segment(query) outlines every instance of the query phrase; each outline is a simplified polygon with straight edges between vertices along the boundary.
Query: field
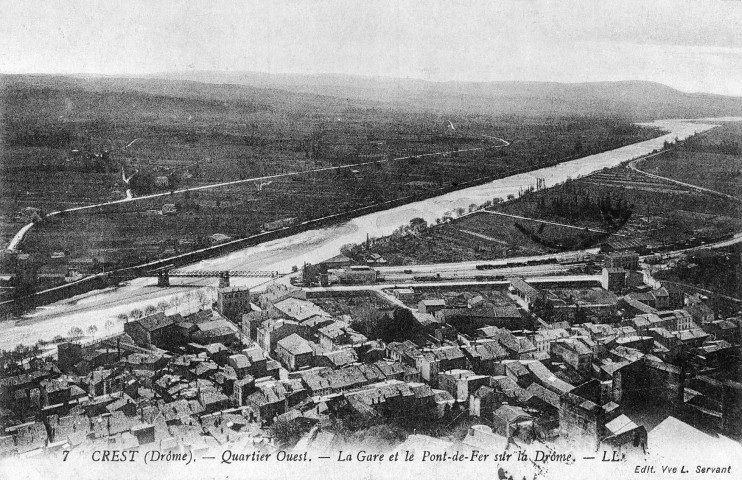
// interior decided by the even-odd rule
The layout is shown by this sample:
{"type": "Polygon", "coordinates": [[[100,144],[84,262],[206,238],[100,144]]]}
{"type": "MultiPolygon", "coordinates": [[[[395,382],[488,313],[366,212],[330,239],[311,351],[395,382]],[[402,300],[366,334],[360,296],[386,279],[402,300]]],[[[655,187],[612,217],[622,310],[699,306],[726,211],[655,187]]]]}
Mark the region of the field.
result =
{"type": "MultiPolygon", "coordinates": [[[[659,179],[650,178],[624,165],[602,171],[547,189],[524,193],[521,197],[486,208],[491,212],[528,218],[528,220],[480,212],[434,226],[416,235],[401,235],[378,240],[370,251],[380,254],[392,264],[406,264],[482,260],[594,247],[606,242],[634,240],[652,250],[683,248],[729,236],[742,230],[742,204],[719,196],[704,193],[659,179]],[[574,228],[545,223],[541,221],[568,225],[574,228]]],[[[703,149],[727,148],[739,141],[740,130],[738,126],[724,126],[707,135],[692,137],[676,150],[670,150],[640,164],[642,169],[667,168],[670,172],[659,172],[682,181],[712,188],[726,188],[725,193],[739,195],[742,190],[731,188],[739,180],[740,156],[725,155],[728,161],[713,163],[716,181],[701,173],[708,165],[709,153],[703,149]],[[672,169],[666,165],[679,158],[684,159],[686,170],[672,169]]]]}
{"type": "Polygon", "coordinates": [[[742,126],[737,122],[730,122],[718,128],[699,138],[684,142],[677,148],[663,155],[642,162],[640,168],[644,171],[717,191],[742,198],[742,126]]]}
{"type": "MultiPolygon", "coordinates": [[[[274,222],[297,223],[395,199],[414,200],[476,179],[505,176],[514,171],[542,166],[633,143],[657,134],[634,126],[624,119],[483,114],[477,110],[445,112],[421,109],[410,105],[232,85],[207,85],[194,82],[139,79],[5,76],[2,87],[0,218],[0,239],[6,244],[15,232],[37,214],[126,198],[128,189],[135,197],[158,192],[166,196],[117,204],[46,218],[30,231],[20,248],[31,257],[27,262],[38,273],[57,276],[73,269],[84,274],[138,263],[212,244],[214,234],[236,239],[260,232],[274,222]],[[168,194],[176,190],[294,172],[299,174],[191,192],[168,194]],[[504,143],[484,135],[507,139],[511,145],[500,148],[504,143]]],[[[12,271],[16,266],[6,260],[1,270],[12,271]]]]}

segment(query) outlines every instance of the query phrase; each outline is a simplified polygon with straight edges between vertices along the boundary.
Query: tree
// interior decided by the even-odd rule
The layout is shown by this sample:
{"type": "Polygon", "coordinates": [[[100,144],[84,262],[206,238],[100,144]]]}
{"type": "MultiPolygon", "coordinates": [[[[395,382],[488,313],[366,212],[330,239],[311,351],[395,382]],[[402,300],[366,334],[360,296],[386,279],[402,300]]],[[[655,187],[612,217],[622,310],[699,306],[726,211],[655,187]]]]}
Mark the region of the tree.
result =
{"type": "Polygon", "coordinates": [[[126,313],[120,313],[116,318],[122,323],[127,321],[129,317],[126,313]]]}
{"type": "Polygon", "coordinates": [[[162,311],[160,312],[165,312],[169,306],[169,304],[167,301],[163,300],[161,300],[157,305],[157,310],[162,311]]]}
{"type": "Polygon", "coordinates": [[[176,295],[170,299],[169,306],[177,311],[182,300],[182,296],[176,295]]]}
{"type": "Polygon", "coordinates": [[[111,321],[110,319],[105,322],[104,326],[106,330],[110,330],[112,329],[114,325],[113,321],[111,321]]]}
{"type": "Polygon", "coordinates": [[[422,218],[418,217],[411,219],[409,223],[410,229],[417,231],[425,230],[428,226],[428,225],[427,221],[422,218]]]}
{"type": "Polygon", "coordinates": [[[417,332],[420,326],[410,310],[402,307],[395,309],[391,315],[380,312],[374,308],[369,303],[354,310],[352,316],[355,320],[351,326],[358,331],[365,334],[369,338],[381,339],[387,342],[394,341],[401,341],[406,339],[417,332]]]}
{"type": "Polygon", "coordinates": [[[553,319],[554,315],[554,306],[552,302],[548,299],[543,298],[539,297],[532,302],[530,306],[530,310],[533,314],[542,319],[548,322],[553,319]]]}
{"type": "Polygon", "coordinates": [[[147,316],[151,315],[157,312],[157,307],[156,307],[153,305],[149,305],[145,307],[144,314],[147,316]]]}
{"type": "Polygon", "coordinates": [[[203,290],[199,289],[196,294],[197,299],[203,308],[205,308],[211,303],[211,299],[210,298],[203,290]]]}
{"type": "Polygon", "coordinates": [[[320,268],[309,263],[305,263],[302,269],[302,281],[305,285],[309,286],[314,285],[319,283],[320,268]]]}
{"type": "Polygon", "coordinates": [[[283,446],[295,444],[303,434],[307,432],[310,428],[308,423],[290,420],[283,418],[279,418],[274,423],[271,429],[273,436],[279,445],[283,446]]]}
{"type": "Polygon", "coordinates": [[[129,317],[133,319],[138,319],[142,317],[143,315],[142,309],[136,308],[130,311],[129,317]]]}
{"type": "Polygon", "coordinates": [[[90,325],[87,329],[87,333],[91,336],[94,336],[97,331],[98,331],[98,327],[94,325],[90,325]]]}
{"type": "Polygon", "coordinates": [[[68,336],[72,338],[79,338],[83,336],[84,334],[83,330],[79,327],[72,327],[68,332],[68,336]]]}

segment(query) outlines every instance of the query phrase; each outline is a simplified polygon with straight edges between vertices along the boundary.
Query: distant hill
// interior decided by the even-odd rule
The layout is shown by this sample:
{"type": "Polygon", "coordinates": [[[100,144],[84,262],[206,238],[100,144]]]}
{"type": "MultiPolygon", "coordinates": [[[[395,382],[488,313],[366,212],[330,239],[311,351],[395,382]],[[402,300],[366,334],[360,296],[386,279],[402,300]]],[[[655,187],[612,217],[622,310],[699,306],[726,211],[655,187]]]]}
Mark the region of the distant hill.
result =
{"type": "Polygon", "coordinates": [[[737,97],[683,92],[658,83],[641,81],[597,82],[571,84],[550,82],[434,82],[412,79],[397,79],[336,75],[276,75],[248,72],[229,73],[223,72],[196,71],[164,73],[154,77],[217,84],[234,84],[285,90],[293,92],[381,102],[401,103],[408,106],[440,111],[462,111],[471,113],[545,115],[614,115],[639,120],[675,117],[695,118],[705,116],[742,115],[742,97],[737,97]]]}
{"type": "Polygon", "coordinates": [[[176,97],[205,102],[234,103],[261,110],[291,110],[298,105],[319,109],[346,108],[350,99],[353,107],[388,107],[414,111],[424,110],[439,113],[506,115],[541,117],[579,116],[618,117],[634,121],[664,118],[690,118],[728,116],[742,116],[742,98],[717,95],[682,92],[658,83],[637,81],[576,83],[534,82],[436,82],[412,79],[398,79],[335,75],[276,75],[246,72],[238,73],[195,71],[131,77],[115,76],[0,75],[0,85],[73,90],[98,93],[109,92],[133,92],[161,97],[176,97]]]}

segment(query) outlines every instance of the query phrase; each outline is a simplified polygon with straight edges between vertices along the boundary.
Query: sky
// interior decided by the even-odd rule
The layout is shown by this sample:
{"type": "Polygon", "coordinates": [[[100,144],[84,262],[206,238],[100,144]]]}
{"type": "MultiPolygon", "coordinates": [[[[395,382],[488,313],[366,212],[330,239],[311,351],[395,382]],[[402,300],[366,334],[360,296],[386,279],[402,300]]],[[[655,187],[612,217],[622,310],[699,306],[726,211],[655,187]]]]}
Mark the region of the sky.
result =
{"type": "Polygon", "coordinates": [[[0,73],[147,74],[172,71],[203,70],[309,74],[332,73],[422,79],[476,81],[518,80],[572,82],[626,80],[654,80],[684,91],[742,95],[742,0],[544,1],[426,1],[293,1],[226,1],[134,0],[118,1],[60,0],[52,1],[0,0],[0,73]]]}

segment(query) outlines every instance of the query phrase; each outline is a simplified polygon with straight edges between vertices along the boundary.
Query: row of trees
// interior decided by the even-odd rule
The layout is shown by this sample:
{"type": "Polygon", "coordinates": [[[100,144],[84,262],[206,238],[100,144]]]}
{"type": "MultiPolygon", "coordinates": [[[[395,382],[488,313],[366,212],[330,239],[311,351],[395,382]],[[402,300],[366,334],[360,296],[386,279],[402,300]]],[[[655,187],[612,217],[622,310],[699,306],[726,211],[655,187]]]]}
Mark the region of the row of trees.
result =
{"type": "Polygon", "coordinates": [[[210,306],[212,302],[211,296],[202,289],[193,291],[189,291],[182,295],[173,296],[169,301],[162,300],[155,305],[147,305],[144,309],[136,308],[132,309],[129,313],[121,313],[116,318],[123,323],[129,320],[135,320],[149,316],[159,312],[164,312],[169,309],[173,309],[177,312],[181,305],[185,304],[189,305],[195,301],[203,308],[210,306]]]}
{"type": "Polygon", "coordinates": [[[546,196],[541,196],[537,202],[539,210],[570,221],[600,221],[610,228],[614,229],[623,225],[630,217],[635,206],[630,204],[622,197],[615,198],[609,194],[595,198],[587,194],[564,194],[562,195],[553,195],[550,199],[546,196]]]}

